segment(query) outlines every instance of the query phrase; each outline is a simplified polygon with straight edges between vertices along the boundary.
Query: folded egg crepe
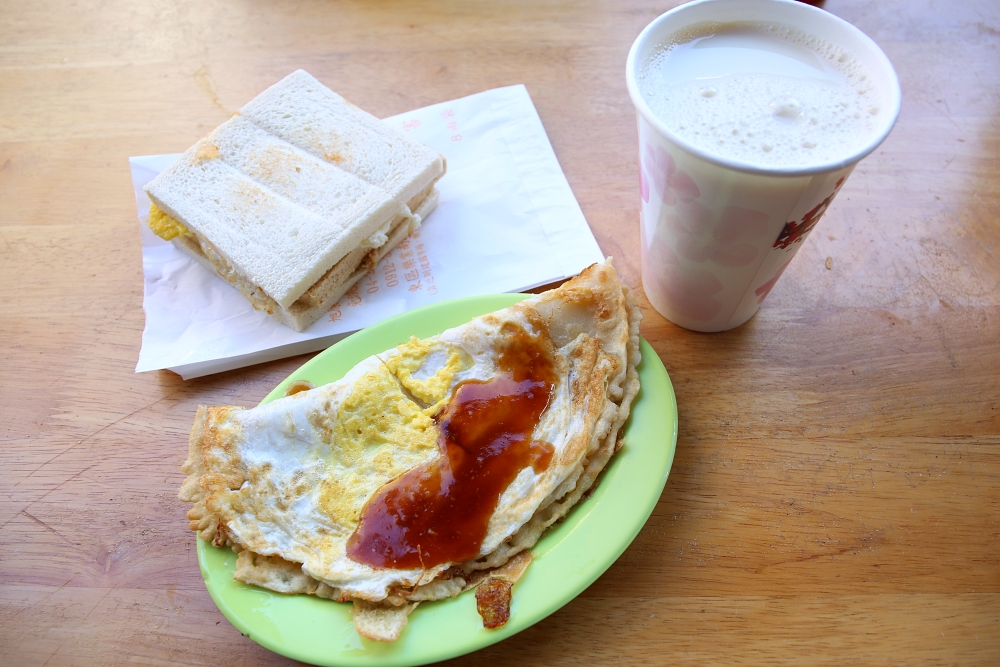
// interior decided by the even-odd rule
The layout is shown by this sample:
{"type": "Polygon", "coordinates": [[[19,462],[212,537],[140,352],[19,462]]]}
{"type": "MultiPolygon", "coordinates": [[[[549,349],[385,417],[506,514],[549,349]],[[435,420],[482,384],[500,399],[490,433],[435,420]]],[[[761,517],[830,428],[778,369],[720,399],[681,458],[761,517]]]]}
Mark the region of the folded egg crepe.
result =
{"type": "Polygon", "coordinates": [[[509,608],[510,586],[530,562],[530,549],[545,531],[588,492],[615,451],[639,385],[639,308],[608,262],[591,266],[566,284],[427,339],[412,339],[360,363],[338,381],[318,387],[294,383],[285,397],[257,407],[199,407],[191,434],[180,499],[195,504],[188,514],[191,528],[218,547],[230,546],[239,553],[235,579],[283,593],[309,594],[353,604],[355,627],[364,637],[387,641],[397,639],[416,603],[450,597],[477,585],[477,605],[487,627],[502,625],[509,608]]]}
{"type": "Polygon", "coordinates": [[[444,159],[434,151],[397,133],[373,116],[357,108],[300,69],[264,91],[192,147],[144,188],[151,201],[149,228],[237,288],[254,306],[300,332],[328,311],[375,264],[419,225],[438,203],[436,181],[445,173],[444,159]]]}

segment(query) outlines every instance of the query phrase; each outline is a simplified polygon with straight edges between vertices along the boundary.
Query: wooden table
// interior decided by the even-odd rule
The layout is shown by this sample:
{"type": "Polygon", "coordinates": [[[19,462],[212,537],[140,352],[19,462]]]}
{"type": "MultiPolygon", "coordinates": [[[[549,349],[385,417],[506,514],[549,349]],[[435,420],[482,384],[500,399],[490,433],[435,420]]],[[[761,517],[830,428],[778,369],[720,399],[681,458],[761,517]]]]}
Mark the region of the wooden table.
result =
{"type": "MultiPolygon", "coordinates": [[[[577,600],[521,634],[452,665],[1000,664],[1000,6],[993,0],[829,0],[825,9],[857,25],[880,44],[897,67],[905,98],[893,135],[858,168],[754,319],[728,334],[696,334],[667,323],[643,299],[643,332],[666,364],[677,393],[681,429],[673,469],[657,509],[627,552],[577,600]]],[[[189,426],[197,403],[254,405],[306,356],[186,382],[168,371],[133,374],[143,327],[140,243],[127,157],[181,151],[268,85],[300,66],[366,109],[382,117],[503,85],[526,83],[563,168],[604,253],[614,256],[625,283],[639,287],[636,123],[623,78],[626,51],[643,26],[677,2],[522,2],[458,3],[178,0],[79,2],[5,2],[0,5],[0,458],[0,663],[7,665],[290,665],[239,634],[217,611],[203,586],[178,491],[189,426]]]]}

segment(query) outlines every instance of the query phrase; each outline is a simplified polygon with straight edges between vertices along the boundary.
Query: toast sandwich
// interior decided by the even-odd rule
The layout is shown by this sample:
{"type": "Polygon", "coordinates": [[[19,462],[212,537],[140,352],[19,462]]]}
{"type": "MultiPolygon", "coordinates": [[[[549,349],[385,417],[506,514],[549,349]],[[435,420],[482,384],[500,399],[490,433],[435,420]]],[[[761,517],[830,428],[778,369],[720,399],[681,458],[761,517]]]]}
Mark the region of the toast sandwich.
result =
{"type": "Polygon", "coordinates": [[[151,201],[149,228],[237,288],[256,307],[299,332],[320,318],[375,264],[419,225],[438,203],[435,183],[446,171],[443,157],[398,133],[373,116],[354,106],[300,69],[264,91],[190,149],[144,188],[151,201]]]}

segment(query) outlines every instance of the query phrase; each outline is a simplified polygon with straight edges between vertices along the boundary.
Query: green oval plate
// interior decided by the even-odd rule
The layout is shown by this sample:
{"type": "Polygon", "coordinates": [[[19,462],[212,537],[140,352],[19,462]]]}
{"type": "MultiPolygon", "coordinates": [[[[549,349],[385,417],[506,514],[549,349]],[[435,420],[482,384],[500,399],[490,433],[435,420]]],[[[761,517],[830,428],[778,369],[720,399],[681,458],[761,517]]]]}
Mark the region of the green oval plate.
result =
{"type": "MultiPolygon", "coordinates": [[[[645,340],[641,341],[640,389],[625,429],[625,444],[610,462],[592,496],[575,507],[564,521],[552,527],[534,547],[532,564],[515,586],[509,623],[497,630],[484,630],[471,591],[444,601],[423,603],[412,613],[400,639],[391,644],[360,639],[354,629],[349,605],[304,595],[281,595],[233,580],[236,556],[231,550],[214,548],[199,539],[197,549],[202,572],[209,593],[226,618],[245,635],[270,650],[293,659],[322,666],[361,666],[398,667],[426,664],[462,655],[505,639],[543,619],[574,598],[599,577],[627,548],[648,518],[660,496],[674,457],[677,433],[677,408],[672,386],[661,361],[645,340]]],[[[410,336],[429,337],[481,315],[509,306],[531,295],[505,294],[465,298],[436,304],[401,314],[350,336],[310,360],[272,391],[263,402],[281,397],[287,384],[296,380],[308,380],[318,385],[337,380],[360,361],[408,340],[410,336]]]]}

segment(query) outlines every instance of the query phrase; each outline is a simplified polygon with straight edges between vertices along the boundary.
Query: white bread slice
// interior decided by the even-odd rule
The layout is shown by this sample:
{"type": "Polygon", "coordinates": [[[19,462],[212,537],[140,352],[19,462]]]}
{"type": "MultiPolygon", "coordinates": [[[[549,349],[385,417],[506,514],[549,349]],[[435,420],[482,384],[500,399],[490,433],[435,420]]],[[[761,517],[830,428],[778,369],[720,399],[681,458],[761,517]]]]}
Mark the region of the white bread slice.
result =
{"type": "Polygon", "coordinates": [[[398,218],[406,218],[408,234],[418,223],[406,203],[428,199],[424,195],[444,172],[443,158],[432,151],[394,132],[380,121],[348,104],[301,69],[265,91],[187,152],[145,187],[153,203],[195,235],[197,244],[192,239],[176,244],[190,252],[198,247],[221,276],[246,294],[254,306],[275,314],[286,311],[280,319],[299,331],[321,315],[320,311],[305,325],[306,317],[289,315],[294,304],[339,262],[362,245],[388,253],[387,232],[398,231],[398,218]],[[331,154],[333,142],[351,149],[331,154]],[[263,300],[252,298],[248,291],[265,296],[263,300]],[[278,308],[261,308],[268,301],[278,308]]]}
{"type": "Polygon", "coordinates": [[[288,308],[283,308],[254,285],[232,271],[208,243],[197,237],[183,236],[172,239],[175,246],[210,270],[216,272],[244,294],[255,308],[270,314],[287,326],[301,332],[331,309],[337,301],[400,242],[419,227],[419,222],[437,206],[439,195],[437,189],[433,188],[410,201],[415,210],[411,217],[399,216],[384,237],[384,242],[375,248],[363,243],[339,261],[301,297],[288,308]]]}
{"type": "Polygon", "coordinates": [[[335,164],[347,172],[383,190],[395,201],[407,202],[443,173],[444,168],[441,156],[424,145],[411,141],[373,116],[346,101],[303,70],[298,70],[265,91],[240,110],[242,116],[274,135],[319,158],[335,164]]]}

